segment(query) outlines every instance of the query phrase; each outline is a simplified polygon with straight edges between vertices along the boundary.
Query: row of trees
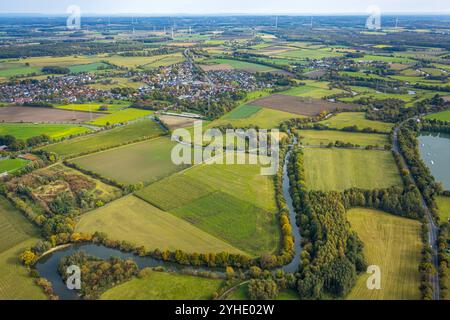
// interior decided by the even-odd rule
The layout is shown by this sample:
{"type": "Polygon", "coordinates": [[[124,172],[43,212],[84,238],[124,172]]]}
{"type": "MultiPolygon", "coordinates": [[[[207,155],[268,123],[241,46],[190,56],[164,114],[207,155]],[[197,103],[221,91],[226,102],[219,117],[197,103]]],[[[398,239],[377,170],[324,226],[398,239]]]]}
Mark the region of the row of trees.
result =
{"type": "Polygon", "coordinates": [[[447,299],[448,293],[448,280],[449,256],[447,251],[448,249],[449,230],[450,228],[449,222],[445,222],[441,224],[438,237],[438,244],[437,242],[438,247],[439,275],[439,280],[441,299],[447,299]]]}
{"type": "Polygon", "coordinates": [[[29,138],[25,140],[18,139],[12,135],[8,135],[0,136],[0,145],[4,145],[8,147],[11,151],[18,151],[23,150],[27,148],[30,148],[47,143],[51,141],[51,138],[47,135],[43,134],[41,135],[29,138]]]}
{"type": "Polygon", "coordinates": [[[422,222],[421,237],[423,245],[421,252],[421,261],[419,265],[420,279],[420,286],[421,298],[424,300],[432,300],[433,296],[433,287],[431,281],[431,275],[436,272],[432,260],[432,251],[430,247],[429,239],[428,234],[429,230],[426,222],[422,222]]]}
{"type": "Polygon", "coordinates": [[[400,150],[405,159],[406,162],[416,183],[428,205],[437,218],[436,209],[436,205],[433,198],[442,191],[442,185],[436,182],[429,169],[424,163],[421,158],[418,145],[417,136],[420,131],[420,125],[415,121],[411,119],[401,126],[398,132],[398,141],[400,150]]]}

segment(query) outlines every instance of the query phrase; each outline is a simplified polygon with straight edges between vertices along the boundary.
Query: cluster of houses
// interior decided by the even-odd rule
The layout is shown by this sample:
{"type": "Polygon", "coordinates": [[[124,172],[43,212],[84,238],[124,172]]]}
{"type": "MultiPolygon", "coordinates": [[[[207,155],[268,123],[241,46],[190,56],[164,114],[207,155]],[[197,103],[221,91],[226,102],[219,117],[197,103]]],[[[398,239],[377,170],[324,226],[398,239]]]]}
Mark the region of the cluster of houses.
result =
{"type": "Polygon", "coordinates": [[[94,75],[82,74],[81,75],[71,76],[48,77],[47,79],[39,80],[25,80],[18,82],[0,84],[0,101],[13,104],[17,104],[41,102],[55,102],[62,101],[72,103],[80,100],[89,101],[96,101],[102,99],[111,99],[120,98],[120,95],[112,93],[108,91],[98,90],[88,85],[95,81],[94,75]]]}

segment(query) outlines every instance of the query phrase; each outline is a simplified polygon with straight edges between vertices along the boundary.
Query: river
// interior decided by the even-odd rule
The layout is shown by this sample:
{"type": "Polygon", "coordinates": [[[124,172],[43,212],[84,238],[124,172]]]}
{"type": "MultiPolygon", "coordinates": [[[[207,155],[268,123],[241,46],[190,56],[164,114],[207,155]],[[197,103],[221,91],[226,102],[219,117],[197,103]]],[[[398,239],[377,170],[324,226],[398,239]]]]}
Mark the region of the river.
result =
{"type": "MultiPolygon", "coordinates": [[[[183,266],[176,264],[155,259],[151,257],[140,257],[132,253],[126,253],[116,249],[108,248],[102,245],[92,244],[76,244],[48,254],[40,259],[35,266],[41,277],[45,278],[52,283],[54,292],[57,295],[63,300],[76,300],[80,298],[76,291],[69,290],[58,272],[58,266],[61,259],[78,251],[82,251],[89,255],[102,259],[108,259],[113,256],[125,259],[130,259],[134,260],[140,269],[148,267],[155,267],[162,266],[169,270],[176,271],[181,271],[184,269],[194,269],[194,267],[183,266]]],[[[290,193],[290,183],[287,168],[288,161],[292,153],[291,146],[289,150],[286,154],[283,167],[283,194],[286,201],[293,233],[295,246],[295,253],[293,261],[281,268],[286,272],[293,273],[297,271],[300,263],[301,243],[301,239],[299,230],[296,224],[296,214],[293,207],[293,202],[290,193]]],[[[208,268],[202,268],[196,267],[195,270],[200,271],[210,271],[223,274],[223,270],[208,268]]]]}

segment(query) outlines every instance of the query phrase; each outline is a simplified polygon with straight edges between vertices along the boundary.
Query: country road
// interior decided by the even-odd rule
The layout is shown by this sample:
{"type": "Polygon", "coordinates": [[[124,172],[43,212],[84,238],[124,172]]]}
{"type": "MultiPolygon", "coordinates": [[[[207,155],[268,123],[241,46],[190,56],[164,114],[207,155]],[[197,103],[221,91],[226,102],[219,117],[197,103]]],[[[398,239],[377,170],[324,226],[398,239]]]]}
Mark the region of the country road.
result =
{"type": "MultiPolygon", "coordinates": [[[[428,235],[432,253],[432,262],[436,270],[436,273],[432,275],[430,280],[432,284],[433,290],[433,300],[439,300],[440,298],[439,273],[438,275],[439,266],[437,245],[437,241],[439,230],[434,221],[432,215],[422,194],[420,192],[422,206],[426,213],[428,222],[429,233],[428,235]]],[[[393,142],[393,150],[400,155],[400,159],[403,167],[408,169],[411,172],[400,150],[398,142],[398,132],[403,122],[394,129],[393,142]]],[[[412,180],[417,185],[414,178],[410,173],[412,180]]]]}

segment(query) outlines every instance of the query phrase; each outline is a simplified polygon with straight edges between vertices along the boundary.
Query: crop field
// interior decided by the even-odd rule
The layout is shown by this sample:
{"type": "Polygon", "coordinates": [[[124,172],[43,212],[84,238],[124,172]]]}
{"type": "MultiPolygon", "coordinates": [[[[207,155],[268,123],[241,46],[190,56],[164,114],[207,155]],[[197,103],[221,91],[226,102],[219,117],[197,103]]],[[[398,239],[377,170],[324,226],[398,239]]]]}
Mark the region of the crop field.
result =
{"type": "Polygon", "coordinates": [[[31,57],[23,59],[18,59],[17,62],[25,64],[27,63],[31,66],[33,66],[41,68],[47,66],[54,66],[56,65],[64,67],[69,67],[79,65],[85,65],[94,63],[102,61],[102,57],[98,56],[84,56],[78,55],[76,56],[49,57],[31,57]]]}
{"type": "Polygon", "coordinates": [[[355,286],[347,298],[351,300],[420,300],[420,275],[418,269],[420,263],[422,244],[420,237],[420,222],[399,217],[375,210],[357,208],[349,211],[347,216],[352,228],[358,235],[364,244],[364,254],[369,265],[378,265],[381,270],[381,290],[368,290],[366,283],[369,274],[364,274],[359,277],[355,286]]]}
{"type": "Polygon", "coordinates": [[[288,52],[282,52],[276,55],[277,56],[287,58],[298,59],[302,60],[311,59],[322,59],[328,57],[334,57],[342,55],[342,54],[337,53],[326,48],[322,49],[310,48],[312,49],[306,48],[301,48],[301,49],[286,51],[288,52]]]}
{"type": "Polygon", "coordinates": [[[103,59],[109,62],[120,67],[133,68],[138,68],[149,69],[156,68],[162,66],[167,66],[178,63],[184,61],[184,57],[179,53],[175,53],[177,54],[159,55],[147,57],[134,57],[112,56],[103,59]]]}
{"type": "Polygon", "coordinates": [[[446,110],[446,111],[441,112],[429,115],[424,118],[428,119],[437,120],[450,122],[450,110],[446,110]]]}
{"type": "Polygon", "coordinates": [[[162,115],[158,117],[160,118],[159,119],[172,130],[176,129],[181,128],[189,127],[194,125],[194,122],[198,121],[198,119],[183,117],[167,115],[162,115]]]}
{"type": "Polygon", "coordinates": [[[275,68],[263,65],[252,63],[242,61],[227,59],[215,59],[211,60],[207,61],[213,64],[212,65],[216,64],[221,65],[225,65],[230,66],[235,69],[238,70],[243,70],[249,72],[269,72],[278,71],[275,68]]]}
{"type": "Polygon", "coordinates": [[[85,133],[90,131],[90,129],[86,127],[73,125],[45,124],[0,124],[0,135],[11,135],[19,139],[25,140],[29,138],[45,134],[46,135],[53,139],[58,139],[74,135],[85,133]]]}
{"type": "Polygon", "coordinates": [[[118,111],[112,114],[100,117],[88,123],[95,125],[102,126],[114,125],[117,124],[124,123],[149,116],[149,115],[153,114],[153,111],[136,109],[132,108],[128,108],[123,110],[118,111]]]}
{"type": "Polygon", "coordinates": [[[0,77],[5,78],[9,78],[14,76],[23,75],[27,75],[35,73],[40,73],[41,69],[41,68],[29,66],[26,65],[21,63],[13,63],[4,62],[0,63],[0,77]]]}
{"type": "Polygon", "coordinates": [[[93,233],[97,231],[104,232],[112,239],[117,240],[125,240],[140,246],[142,245],[151,250],[157,249],[174,251],[181,250],[191,253],[213,253],[227,252],[244,254],[243,252],[233,247],[227,243],[203,231],[182,219],[180,219],[169,213],[165,212],[134,196],[127,196],[127,197],[117,200],[104,207],[95,210],[83,215],[76,228],[76,232],[84,232],[93,233]]]}
{"type": "Polygon", "coordinates": [[[124,126],[123,126],[92,135],[88,135],[80,137],[67,141],[47,146],[41,149],[56,153],[64,157],[77,155],[83,153],[94,152],[98,150],[105,149],[132,142],[145,137],[152,138],[160,136],[164,134],[160,126],[153,121],[149,120],[143,120],[124,126]]]}
{"type": "Polygon", "coordinates": [[[35,245],[38,240],[38,230],[29,222],[23,217],[21,213],[12,206],[4,197],[0,197],[0,300],[14,300],[18,299],[33,300],[41,300],[46,299],[44,292],[34,284],[34,280],[28,275],[28,271],[19,263],[18,256],[28,247],[35,245]]]}
{"type": "Polygon", "coordinates": [[[98,70],[100,68],[105,68],[109,66],[109,65],[102,62],[93,62],[95,63],[76,65],[72,65],[74,66],[69,67],[70,72],[73,73],[77,73],[90,72],[98,70]]]}
{"type": "Polygon", "coordinates": [[[96,153],[72,160],[78,166],[100,174],[104,176],[126,184],[135,184],[139,182],[152,182],[159,180],[187,167],[175,165],[171,160],[171,152],[176,143],[171,141],[165,137],[149,140],[96,153]]]}
{"type": "Polygon", "coordinates": [[[102,300],[191,300],[208,300],[212,299],[213,293],[218,291],[223,286],[223,280],[203,278],[186,275],[157,272],[153,272],[143,279],[135,278],[123,284],[117,286],[105,292],[101,297],[102,300]]]}
{"type": "Polygon", "coordinates": [[[242,105],[232,111],[221,118],[208,125],[209,128],[230,124],[236,127],[258,126],[260,128],[269,129],[278,127],[281,122],[295,118],[302,118],[303,116],[286,112],[250,105],[242,105]]]}
{"type": "Polygon", "coordinates": [[[160,181],[138,192],[138,196],[157,207],[189,222],[207,232],[254,256],[264,253],[277,251],[280,234],[278,223],[274,214],[275,206],[272,179],[266,176],[260,176],[260,165],[230,165],[206,164],[204,165],[196,166],[160,181]],[[190,190],[190,193],[182,192],[182,190],[190,190]]]}
{"type": "Polygon", "coordinates": [[[258,99],[248,104],[254,106],[259,106],[276,110],[300,115],[307,116],[315,116],[319,114],[323,111],[329,111],[355,109],[355,105],[340,103],[335,103],[323,100],[292,96],[283,94],[273,94],[273,95],[259,99],[258,99]]]}
{"type": "Polygon", "coordinates": [[[440,196],[436,198],[436,201],[438,209],[439,214],[442,222],[447,221],[449,221],[450,217],[450,197],[448,197],[440,196]]]}
{"type": "Polygon", "coordinates": [[[75,104],[59,105],[55,106],[57,109],[81,111],[87,112],[106,113],[111,113],[128,107],[130,103],[118,103],[114,104],[106,103],[85,103],[81,104],[75,104]],[[103,111],[99,109],[103,107],[107,108],[108,109],[103,111]]]}
{"type": "Polygon", "coordinates": [[[33,123],[82,123],[91,119],[91,117],[94,119],[103,115],[99,113],[91,113],[65,110],[61,110],[53,108],[24,107],[22,106],[11,106],[9,107],[0,108],[0,121],[16,123],[20,122],[33,123]]]}
{"type": "Polygon", "coordinates": [[[300,140],[302,144],[307,145],[328,145],[331,141],[331,143],[335,143],[337,141],[354,144],[362,146],[376,146],[383,147],[389,143],[387,135],[379,134],[375,134],[357,133],[337,131],[331,130],[332,131],[324,130],[300,130],[300,140]]]}
{"type": "Polygon", "coordinates": [[[342,129],[346,127],[353,126],[357,126],[359,129],[370,128],[378,130],[379,132],[388,133],[392,130],[394,124],[375,121],[369,120],[365,118],[365,113],[359,112],[347,112],[339,113],[326,120],[319,122],[322,124],[335,129],[342,129]]]}
{"type": "Polygon", "coordinates": [[[0,160],[0,173],[2,173],[6,172],[11,173],[25,166],[29,161],[18,158],[14,159],[10,159],[0,160]]]}
{"type": "Polygon", "coordinates": [[[340,149],[314,148],[308,148],[304,151],[305,181],[309,190],[334,191],[341,191],[352,188],[371,189],[381,189],[402,184],[398,169],[391,152],[385,151],[376,151],[340,149]]]}
{"type": "Polygon", "coordinates": [[[293,96],[302,97],[310,97],[316,99],[321,99],[325,97],[344,92],[343,90],[337,89],[336,88],[330,89],[327,87],[311,85],[307,85],[303,86],[295,87],[287,91],[282,92],[282,94],[293,96]]]}

